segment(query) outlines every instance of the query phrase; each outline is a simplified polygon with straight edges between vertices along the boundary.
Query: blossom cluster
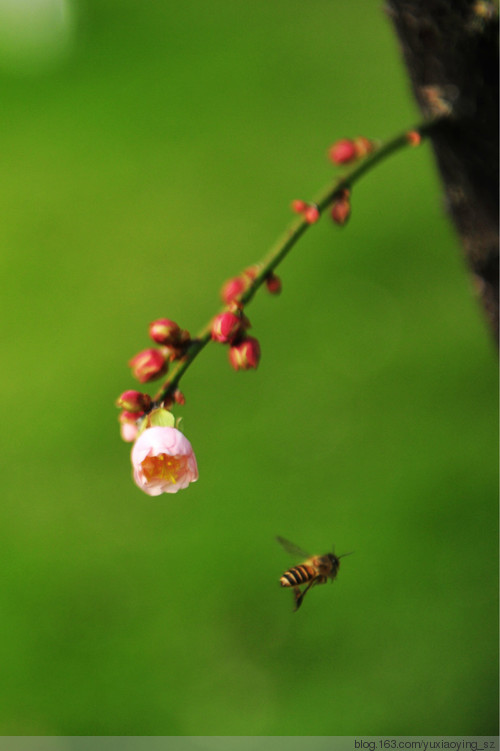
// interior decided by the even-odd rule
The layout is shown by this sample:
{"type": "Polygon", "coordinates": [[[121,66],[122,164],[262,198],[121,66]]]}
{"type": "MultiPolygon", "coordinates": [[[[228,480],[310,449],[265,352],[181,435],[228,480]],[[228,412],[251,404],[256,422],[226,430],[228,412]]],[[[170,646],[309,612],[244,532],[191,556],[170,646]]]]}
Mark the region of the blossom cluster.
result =
{"type": "MultiPolygon", "coordinates": [[[[190,335],[186,330],[182,330],[176,322],[163,317],[152,322],[149,327],[149,337],[157,347],[150,347],[137,353],[129,362],[133,377],[141,383],[148,383],[158,379],[166,374],[171,363],[182,359],[191,342],[190,335]]],[[[135,390],[127,390],[121,394],[116,403],[118,407],[122,410],[119,417],[121,428],[121,437],[128,442],[134,441],[138,435],[141,422],[144,417],[154,406],[151,398],[148,394],[135,390]]],[[[164,400],[162,406],[170,407],[174,403],[184,404],[184,396],[179,390],[175,390],[168,400],[164,400]]]]}
{"type": "MultiPolygon", "coordinates": [[[[130,389],[122,393],[117,401],[120,412],[121,437],[128,442],[135,442],[131,454],[135,484],[150,495],[176,492],[198,478],[198,470],[191,444],[180,431],[170,409],[185,402],[184,394],[176,387],[181,375],[203,346],[210,341],[227,346],[229,363],[236,370],[256,369],[260,363],[261,351],[258,339],[248,334],[251,324],[245,312],[245,305],[262,284],[274,296],[282,291],[282,282],[273,270],[282,257],[279,249],[262,264],[250,266],[238,275],[227,280],[223,285],[220,293],[224,306],[197,338],[192,340],[189,333],[172,320],[165,318],[154,320],[149,327],[149,336],[153,345],[136,354],[129,362],[134,377],[143,385],[164,376],[174,362],[174,371],[154,399],[142,391],[130,389]]],[[[292,211],[300,216],[305,223],[312,225],[318,221],[322,210],[329,206],[331,219],[339,226],[346,225],[351,212],[349,180],[345,178],[334,184],[333,189],[319,199],[318,204],[297,199],[291,202],[292,211]]],[[[351,139],[340,139],[329,148],[328,157],[336,165],[346,165],[366,157],[378,146],[364,136],[351,139]]],[[[411,131],[406,134],[407,142],[414,147],[420,143],[419,131],[411,131]]]]}
{"type": "MultiPolygon", "coordinates": [[[[376,148],[375,142],[361,136],[354,139],[341,139],[335,142],[328,150],[329,159],[336,165],[350,164],[367,156],[376,148]]],[[[350,189],[342,188],[334,195],[330,209],[330,216],[335,224],[342,226],[346,224],[351,214],[350,189]]],[[[309,224],[315,224],[320,219],[320,208],[317,204],[298,199],[291,201],[291,208],[293,212],[302,216],[303,220],[309,224]]]]}
{"type": "MultiPolygon", "coordinates": [[[[258,339],[248,335],[247,330],[252,327],[249,320],[245,313],[241,299],[258,277],[262,270],[258,264],[246,269],[240,274],[227,280],[221,288],[220,295],[226,306],[224,310],[213,318],[211,325],[211,339],[216,342],[229,345],[228,356],[231,366],[236,370],[243,370],[256,369],[259,365],[261,354],[260,345],[258,339]]],[[[280,294],[282,287],[281,279],[272,271],[264,275],[263,281],[269,293],[275,295],[280,294]]]]}
{"type": "Polygon", "coordinates": [[[235,300],[228,304],[227,309],[220,313],[213,319],[211,329],[211,337],[213,341],[229,345],[228,355],[231,366],[236,370],[257,369],[260,359],[260,345],[257,339],[248,335],[247,330],[251,325],[243,311],[243,307],[235,300]]]}
{"type": "Polygon", "coordinates": [[[149,335],[152,341],[157,344],[157,348],[151,347],[136,354],[129,362],[133,375],[139,382],[144,383],[154,380],[164,375],[168,371],[169,363],[181,358],[190,342],[189,332],[181,329],[177,323],[169,319],[163,318],[152,322],[149,327],[149,335]]]}

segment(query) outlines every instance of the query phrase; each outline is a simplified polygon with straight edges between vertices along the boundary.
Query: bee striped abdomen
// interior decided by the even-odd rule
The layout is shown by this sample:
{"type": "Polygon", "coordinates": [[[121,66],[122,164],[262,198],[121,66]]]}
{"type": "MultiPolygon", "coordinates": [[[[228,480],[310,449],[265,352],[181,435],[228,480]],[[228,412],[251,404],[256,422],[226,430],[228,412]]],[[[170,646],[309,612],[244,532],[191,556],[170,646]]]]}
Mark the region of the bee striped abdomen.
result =
{"type": "Polygon", "coordinates": [[[308,582],[317,574],[312,567],[304,565],[300,565],[290,569],[283,574],[280,579],[280,583],[282,587],[299,586],[308,582]]]}

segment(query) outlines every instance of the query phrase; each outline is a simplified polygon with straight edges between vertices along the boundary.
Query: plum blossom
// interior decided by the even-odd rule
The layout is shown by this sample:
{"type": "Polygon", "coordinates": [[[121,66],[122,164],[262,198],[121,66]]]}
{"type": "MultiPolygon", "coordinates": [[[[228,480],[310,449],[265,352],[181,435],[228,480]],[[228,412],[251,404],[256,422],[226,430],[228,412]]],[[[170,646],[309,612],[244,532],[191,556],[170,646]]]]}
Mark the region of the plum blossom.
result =
{"type": "Polygon", "coordinates": [[[138,438],[133,447],[131,455],[134,481],[141,490],[150,495],[155,496],[164,493],[175,493],[198,479],[198,471],[196,459],[191,445],[187,438],[176,428],[155,426],[145,429],[138,438]]]}

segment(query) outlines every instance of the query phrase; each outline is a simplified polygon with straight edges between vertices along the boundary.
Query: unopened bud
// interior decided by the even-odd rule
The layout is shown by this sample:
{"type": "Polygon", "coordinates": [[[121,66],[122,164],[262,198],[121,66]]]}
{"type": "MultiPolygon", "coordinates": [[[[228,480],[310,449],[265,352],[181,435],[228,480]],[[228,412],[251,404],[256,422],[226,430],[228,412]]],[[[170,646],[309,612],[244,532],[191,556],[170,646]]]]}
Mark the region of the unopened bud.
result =
{"type": "Polygon", "coordinates": [[[309,224],[313,224],[317,222],[320,216],[319,208],[315,204],[311,204],[306,207],[303,213],[304,219],[309,224]]]}
{"type": "Polygon", "coordinates": [[[222,343],[227,343],[233,341],[241,330],[242,322],[241,316],[229,311],[225,311],[214,318],[212,324],[211,335],[213,340],[222,343]]]}
{"type": "Polygon", "coordinates": [[[158,344],[176,344],[179,342],[181,334],[181,330],[177,323],[169,319],[163,318],[152,322],[149,327],[149,334],[151,339],[158,344]]]}
{"type": "Polygon", "coordinates": [[[139,431],[139,427],[135,423],[127,422],[122,422],[120,425],[120,434],[122,439],[127,442],[131,442],[135,441],[138,435],[139,431]]]}
{"type": "Polygon", "coordinates": [[[120,428],[120,433],[123,440],[127,442],[131,442],[135,440],[139,432],[138,419],[145,413],[133,413],[125,411],[122,411],[119,416],[120,428]]]}
{"type": "Polygon", "coordinates": [[[246,337],[237,344],[230,347],[229,352],[229,358],[231,366],[236,370],[247,370],[253,368],[257,368],[260,360],[260,346],[258,340],[253,337],[246,337]]]}
{"type": "Polygon", "coordinates": [[[183,406],[185,403],[185,397],[183,393],[178,389],[174,392],[173,398],[176,404],[183,406]]]}
{"type": "Polygon", "coordinates": [[[340,139],[333,144],[328,151],[328,155],[331,161],[335,164],[346,164],[351,162],[358,158],[358,156],[354,141],[350,139],[340,139]]]}
{"type": "Polygon", "coordinates": [[[276,295],[281,293],[282,288],[282,284],[281,280],[278,276],[271,272],[265,281],[266,287],[269,292],[276,295]]]}
{"type": "Polygon", "coordinates": [[[160,377],[168,370],[168,362],[158,350],[151,348],[140,352],[129,361],[129,365],[132,369],[133,376],[142,383],[150,381],[160,377]]]}
{"type": "Polygon", "coordinates": [[[410,131],[406,133],[406,138],[410,146],[415,147],[419,145],[420,145],[422,139],[421,138],[421,134],[417,131],[410,131]]]}
{"type": "Polygon", "coordinates": [[[291,207],[293,212],[298,214],[302,214],[304,212],[308,205],[305,201],[297,199],[296,199],[291,202],[291,207]]]}
{"type": "Polygon", "coordinates": [[[116,403],[117,406],[131,413],[135,413],[147,411],[151,405],[151,397],[148,395],[135,390],[127,390],[121,394],[116,403]]]}
{"type": "Polygon", "coordinates": [[[120,423],[135,423],[138,419],[144,415],[144,412],[132,412],[124,410],[119,414],[119,419],[120,423]]]}
{"type": "Polygon", "coordinates": [[[245,291],[248,287],[249,281],[241,277],[234,277],[225,282],[221,290],[221,297],[224,303],[228,304],[245,291]]]}
{"type": "Polygon", "coordinates": [[[333,202],[331,209],[331,216],[334,222],[340,226],[346,225],[351,213],[351,205],[348,197],[345,194],[333,202]]]}

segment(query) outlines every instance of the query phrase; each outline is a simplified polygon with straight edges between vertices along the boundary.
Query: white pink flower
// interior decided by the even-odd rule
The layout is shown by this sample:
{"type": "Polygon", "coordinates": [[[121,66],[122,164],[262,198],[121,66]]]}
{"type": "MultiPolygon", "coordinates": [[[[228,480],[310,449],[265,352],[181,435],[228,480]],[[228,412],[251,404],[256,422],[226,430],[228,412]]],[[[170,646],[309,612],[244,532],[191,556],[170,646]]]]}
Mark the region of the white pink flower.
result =
{"type": "Polygon", "coordinates": [[[196,459],[191,445],[187,438],[178,430],[172,427],[152,427],[144,430],[138,438],[133,447],[131,455],[134,480],[140,489],[150,495],[155,496],[164,493],[175,493],[198,479],[198,471],[196,459]]]}
{"type": "Polygon", "coordinates": [[[130,422],[122,422],[120,426],[120,432],[122,439],[126,442],[133,442],[137,437],[138,431],[138,427],[136,423],[130,422]]]}

